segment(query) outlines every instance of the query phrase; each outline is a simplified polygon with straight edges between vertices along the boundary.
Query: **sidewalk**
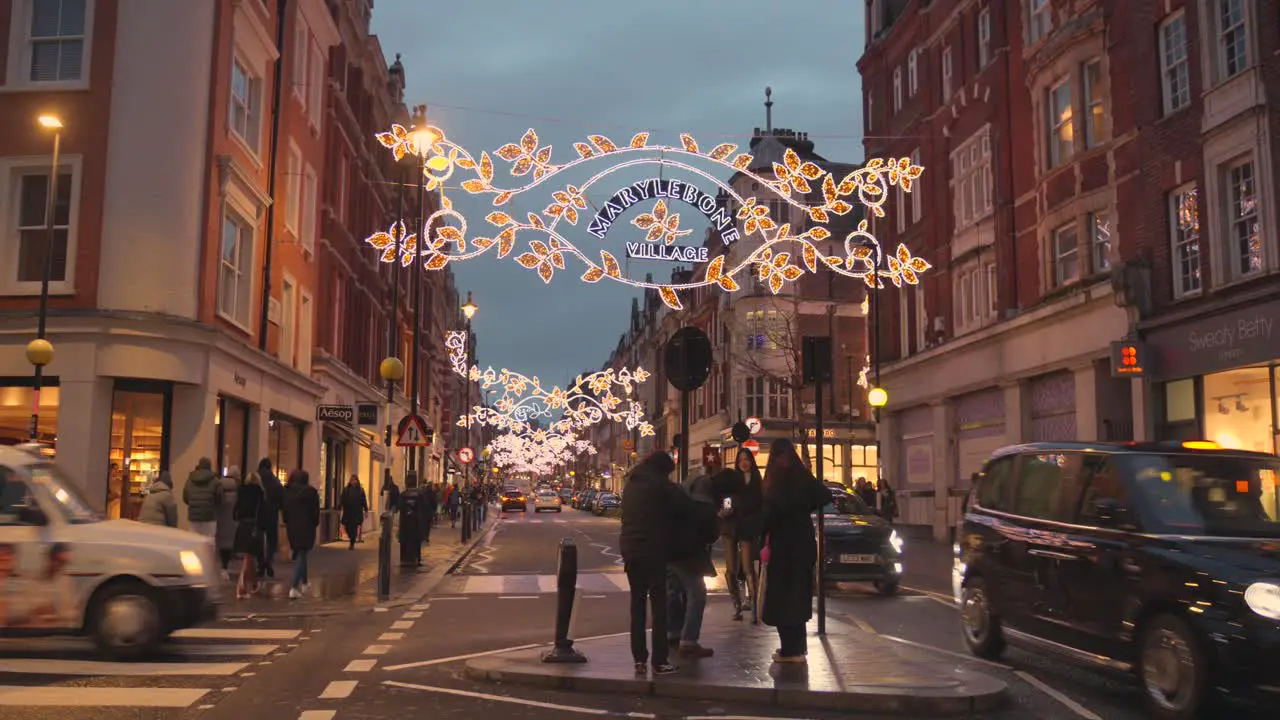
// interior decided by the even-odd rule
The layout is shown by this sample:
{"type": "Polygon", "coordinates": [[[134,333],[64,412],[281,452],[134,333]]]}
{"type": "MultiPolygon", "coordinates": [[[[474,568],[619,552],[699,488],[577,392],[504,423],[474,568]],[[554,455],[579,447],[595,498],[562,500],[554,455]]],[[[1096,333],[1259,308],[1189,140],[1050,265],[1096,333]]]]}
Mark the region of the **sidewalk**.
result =
{"type": "Polygon", "coordinates": [[[503,683],[527,684],[569,690],[777,705],[783,707],[913,715],[953,715],[992,710],[1000,705],[1008,687],[1000,680],[883,639],[829,618],[826,638],[818,638],[810,624],[808,665],[774,665],[770,657],[779,643],[772,628],[721,620],[704,627],[702,642],[716,651],[715,657],[698,660],[672,657],[681,667],[680,672],[659,678],[636,676],[626,634],[583,641],[575,646],[590,660],[587,664],[559,665],[540,662],[545,649],[518,651],[472,659],[466,663],[466,675],[472,679],[503,683]]]}
{"type": "MultiPolygon", "coordinates": [[[[249,599],[235,599],[235,586],[241,562],[233,561],[230,567],[231,579],[224,589],[227,600],[220,613],[228,618],[341,614],[356,609],[372,609],[377,605],[378,537],[370,534],[351,551],[346,541],[331,542],[314,548],[308,559],[311,589],[302,599],[288,599],[295,563],[283,551],[275,561],[275,578],[260,578],[260,592],[249,599]]],[[[422,595],[430,590],[427,580],[445,573],[491,529],[499,515],[491,509],[485,523],[474,531],[468,544],[461,543],[461,528],[450,528],[447,520],[433,528],[430,543],[423,546],[421,567],[400,565],[400,546],[393,531],[391,554],[391,600],[396,600],[417,592],[422,595]]]]}

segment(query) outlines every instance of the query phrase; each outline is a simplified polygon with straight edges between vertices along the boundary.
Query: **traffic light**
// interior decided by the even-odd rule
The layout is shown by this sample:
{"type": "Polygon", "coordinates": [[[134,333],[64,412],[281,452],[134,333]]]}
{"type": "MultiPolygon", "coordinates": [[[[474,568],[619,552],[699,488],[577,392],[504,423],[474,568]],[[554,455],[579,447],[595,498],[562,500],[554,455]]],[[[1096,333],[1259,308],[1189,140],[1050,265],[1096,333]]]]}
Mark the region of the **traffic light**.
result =
{"type": "Polygon", "coordinates": [[[1121,341],[1111,343],[1111,368],[1113,377],[1139,377],[1145,375],[1145,351],[1141,345],[1132,341],[1121,341]]]}

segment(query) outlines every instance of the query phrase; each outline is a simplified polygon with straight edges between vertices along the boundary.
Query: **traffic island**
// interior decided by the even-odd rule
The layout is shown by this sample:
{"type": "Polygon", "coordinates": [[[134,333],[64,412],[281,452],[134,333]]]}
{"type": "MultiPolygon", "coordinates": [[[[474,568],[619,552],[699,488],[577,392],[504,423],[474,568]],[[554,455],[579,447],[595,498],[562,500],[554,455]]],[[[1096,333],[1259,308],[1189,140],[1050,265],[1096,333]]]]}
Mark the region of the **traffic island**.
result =
{"type": "Polygon", "coordinates": [[[808,664],[773,664],[770,660],[778,641],[771,628],[725,623],[704,629],[702,644],[717,651],[714,657],[696,660],[672,656],[681,667],[678,673],[657,678],[635,674],[627,635],[580,641],[576,646],[587,658],[587,664],[551,664],[543,662],[544,650],[531,649],[471,659],[466,664],[466,675],[474,680],[542,686],[553,689],[745,703],[804,709],[831,709],[867,713],[914,715],[960,715],[993,710],[1001,704],[1008,687],[1003,681],[841,623],[829,621],[825,639],[810,633],[808,664]]]}

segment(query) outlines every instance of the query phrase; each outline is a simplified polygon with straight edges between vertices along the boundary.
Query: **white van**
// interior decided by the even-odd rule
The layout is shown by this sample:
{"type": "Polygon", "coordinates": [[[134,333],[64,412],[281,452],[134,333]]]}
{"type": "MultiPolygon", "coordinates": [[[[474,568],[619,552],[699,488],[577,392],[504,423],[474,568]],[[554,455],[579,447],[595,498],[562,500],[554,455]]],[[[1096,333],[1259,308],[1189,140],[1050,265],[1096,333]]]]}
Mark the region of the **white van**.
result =
{"type": "Polygon", "coordinates": [[[172,631],[215,618],[220,595],[216,556],[211,540],[193,533],[126,520],[104,520],[82,497],[78,488],[32,446],[0,447],[0,636],[83,634],[91,637],[102,654],[111,659],[134,660],[152,653],[172,631]]]}

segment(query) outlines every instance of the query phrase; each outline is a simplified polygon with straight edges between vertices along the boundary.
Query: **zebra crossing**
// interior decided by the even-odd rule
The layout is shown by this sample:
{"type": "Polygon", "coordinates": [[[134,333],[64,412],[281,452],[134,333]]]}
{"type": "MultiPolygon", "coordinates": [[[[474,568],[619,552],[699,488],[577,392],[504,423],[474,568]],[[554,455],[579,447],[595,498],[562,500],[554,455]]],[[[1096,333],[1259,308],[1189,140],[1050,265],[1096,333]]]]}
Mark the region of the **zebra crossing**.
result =
{"type": "Polygon", "coordinates": [[[240,678],[249,677],[258,664],[268,664],[279,650],[295,648],[304,631],[294,629],[208,627],[177,631],[155,657],[143,662],[111,662],[98,659],[88,639],[71,637],[0,640],[0,717],[7,717],[18,708],[62,707],[67,708],[146,708],[179,710],[214,703],[219,696],[234,689],[240,678]]]}
{"type": "MultiPolygon", "coordinates": [[[[493,595],[502,598],[531,598],[543,595],[554,595],[557,590],[557,576],[553,574],[515,574],[511,575],[486,574],[482,575],[454,575],[434,594],[439,600],[451,596],[493,595]]],[[[604,573],[583,573],[578,576],[576,588],[584,597],[630,592],[625,572],[608,572],[604,573]]],[[[719,594],[725,590],[724,578],[719,576],[715,578],[706,578],[708,592],[719,594]]]]}

